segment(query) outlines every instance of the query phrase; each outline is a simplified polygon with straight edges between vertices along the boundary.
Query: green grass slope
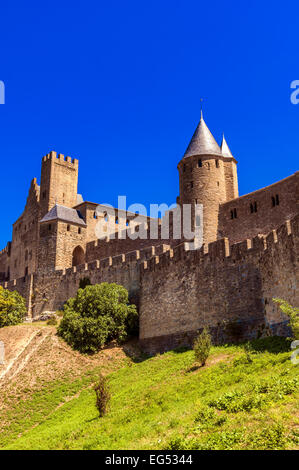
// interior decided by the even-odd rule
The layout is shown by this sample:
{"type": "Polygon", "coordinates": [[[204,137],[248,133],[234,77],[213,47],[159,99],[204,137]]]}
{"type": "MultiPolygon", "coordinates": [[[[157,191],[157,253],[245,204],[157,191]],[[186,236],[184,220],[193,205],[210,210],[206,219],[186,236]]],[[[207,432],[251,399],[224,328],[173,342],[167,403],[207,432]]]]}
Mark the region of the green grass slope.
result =
{"type": "Polygon", "coordinates": [[[194,355],[192,351],[174,351],[135,363],[129,360],[121,369],[108,375],[112,396],[109,414],[99,419],[95,404],[95,394],[91,386],[97,374],[90,373],[80,381],[57,384],[56,389],[52,384],[25,402],[21,402],[12,412],[16,418],[0,435],[0,447],[8,449],[294,449],[299,448],[299,410],[298,399],[299,391],[298,366],[290,362],[290,343],[277,337],[252,342],[253,351],[249,360],[242,345],[214,347],[206,367],[197,368],[194,364],[194,355]],[[55,408],[55,396],[57,404],[65,394],[73,394],[73,398],[55,408]]]}

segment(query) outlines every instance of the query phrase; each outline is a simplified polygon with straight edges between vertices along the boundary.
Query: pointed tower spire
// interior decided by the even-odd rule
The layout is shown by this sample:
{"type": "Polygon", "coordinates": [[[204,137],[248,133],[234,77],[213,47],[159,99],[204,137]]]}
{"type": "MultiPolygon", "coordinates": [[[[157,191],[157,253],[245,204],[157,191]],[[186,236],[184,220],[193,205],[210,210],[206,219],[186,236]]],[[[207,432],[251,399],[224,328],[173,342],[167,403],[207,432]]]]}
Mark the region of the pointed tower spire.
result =
{"type": "Polygon", "coordinates": [[[233,156],[228,145],[224,136],[224,133],[223,136],[221,147],[221,151],[223,155],[223,156],[228,157],[232,157],[233,159],[233,156]]]}
{"type": "Polygon", "coordinates": [[[195,155],[221,155],[221,150],[220,148],[206,124],[203,117],[202,108],[201,111],[201,116],[200,121],[195,131],[186,151],[183,158],[195,155]]]}

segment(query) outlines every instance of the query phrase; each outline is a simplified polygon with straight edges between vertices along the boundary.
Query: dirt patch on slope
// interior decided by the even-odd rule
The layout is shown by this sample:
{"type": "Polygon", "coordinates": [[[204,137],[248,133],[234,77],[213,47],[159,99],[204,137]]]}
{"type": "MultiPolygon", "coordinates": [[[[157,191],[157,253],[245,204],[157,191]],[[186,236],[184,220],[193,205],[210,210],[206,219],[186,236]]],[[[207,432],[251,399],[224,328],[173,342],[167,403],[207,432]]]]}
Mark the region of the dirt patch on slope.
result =
{"type": "MultiPolygon", "coordinates": [[[[17,401],[28,399],[35,391],[42,390],[47,383],[59,380],[74,380],[86,372],[99,366],[104,373],[108,373],[119,368],[129,359],[121,347],[112,344],[93,356],[84,355],[71,349],[65,342],[56,335],[56,328],[44,325],[24,324],[0,329],[0,339],[5,345],[5,365],[0,368],[3,376],[3,367],[10,368],[0,381],[0,410],[12,408],[17,401]]],[[[133,341],[133,348],[136,348],[133,341]]]]}

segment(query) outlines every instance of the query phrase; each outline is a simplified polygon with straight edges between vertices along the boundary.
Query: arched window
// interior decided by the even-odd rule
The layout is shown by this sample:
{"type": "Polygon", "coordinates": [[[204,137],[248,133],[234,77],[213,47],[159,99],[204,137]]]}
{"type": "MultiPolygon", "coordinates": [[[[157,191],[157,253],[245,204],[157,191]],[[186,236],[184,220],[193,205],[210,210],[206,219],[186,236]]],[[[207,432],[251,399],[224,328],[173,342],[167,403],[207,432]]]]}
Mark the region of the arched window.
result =
{"type": "Polygon", "coordinates": [[[85,261],[85,254],[83,249],[81,246],[77,246],[73,251],[72,258],[72,266],[76,266],[84,263],[85,261]]]}
{"type": "Polygon", "coordinates": [[[198,167],[202,167],[202,161],[200,158],[198,161],[198,167]]]}
{"type": "Polygon", "coordinates": [[[70,231],[70,225],[67,225],[67,231],[70,231]]]}

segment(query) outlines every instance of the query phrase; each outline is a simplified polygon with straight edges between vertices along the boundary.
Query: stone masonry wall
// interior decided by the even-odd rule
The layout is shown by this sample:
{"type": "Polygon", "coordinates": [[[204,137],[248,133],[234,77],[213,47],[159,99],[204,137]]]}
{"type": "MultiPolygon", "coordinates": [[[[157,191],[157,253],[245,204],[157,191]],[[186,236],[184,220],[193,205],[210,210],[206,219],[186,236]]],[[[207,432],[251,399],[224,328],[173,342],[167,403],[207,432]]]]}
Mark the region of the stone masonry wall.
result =
{"type": "Polygon", "coordinates": [[[247,238],[251,238],[259,234],[266,234],[277,227],[285,221],[292,218],[298,213],[299,183],[299,172],[296,173],[274,184],[249,194],[240,197],[220,205],[218,224],[218,238],[228,237],[231,243],[235,243],[247,238]],[[231,211],[236,209],[237,213],[237,218],[231,218],[231,211]],[[251,203],[254,207],[255,202],[257,211],[251,212],[251,203]],[[279,204],[276,204],[276,197],[277,195],[279,204]],[[275,201],[275,205],[273,205],[272,197],[275,201]]]}
{"type": "Polygon", "coordinates": [[[203,250],[193,251],[186,251],[184,244],[144,264],[141,274],[140,319],[140,339],[143,349],[151,353],[165,350],[182,345],[189,345],[199,330],[205,325],[210,326],[215,340],[219,342],[252,338],[263,331],[267,324],[273,333],[286,334],[286,319],[272,301],[272,297],[281,297],[297,307],[299,303],[298,272],[299,238],[298,234],[299,216],[297,215],[291,222],[283,225],[275,232],[271,232],[266,238],[258,236],[251,240],[247,240],[229,247],[229,239],[223,239],[209,244],[209,251],[205,254],[203,250]]]}
{"type": "Polygon", "coordinates": [[[34,276],[34,283],[32,307],[33,316],[37,316],[45,311],[53,311],[61,309],[65,301],[76,294],[81,279],[85,278],[89,278],[92,284],[104,282],[113,282],[122,285],[128,289],[131,301],[135,302],[138,306],[140,291],[140,266],[142,262],[149,259],[154,256],[158,256],[170,248],[166,245],[161,245],[158,247],[149,247],[141,251],[137,250],[116,256],[94,261],[64,270],[41,272],[34,276]]]}

